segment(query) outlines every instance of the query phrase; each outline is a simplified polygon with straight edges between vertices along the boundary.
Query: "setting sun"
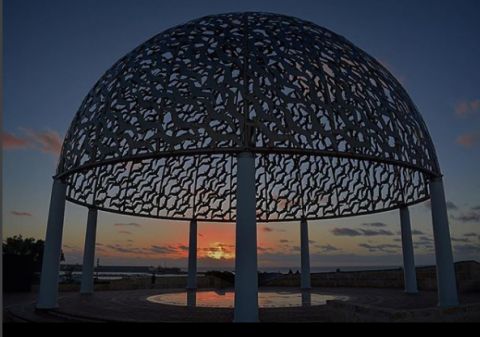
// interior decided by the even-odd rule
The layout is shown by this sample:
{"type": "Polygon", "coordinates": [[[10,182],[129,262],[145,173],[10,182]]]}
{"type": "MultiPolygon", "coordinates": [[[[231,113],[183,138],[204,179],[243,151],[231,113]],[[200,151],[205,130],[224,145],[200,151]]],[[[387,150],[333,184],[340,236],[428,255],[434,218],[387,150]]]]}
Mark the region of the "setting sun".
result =
{"type": "Polygon", "coordinates": [[[211,258],[220,260],[221,259],[230,259],[234,257],[233,249],[233,245],[227,245],[217,242],[210,244],[210,248],[207,248],[207,253],[206,255],[211,258]]]}

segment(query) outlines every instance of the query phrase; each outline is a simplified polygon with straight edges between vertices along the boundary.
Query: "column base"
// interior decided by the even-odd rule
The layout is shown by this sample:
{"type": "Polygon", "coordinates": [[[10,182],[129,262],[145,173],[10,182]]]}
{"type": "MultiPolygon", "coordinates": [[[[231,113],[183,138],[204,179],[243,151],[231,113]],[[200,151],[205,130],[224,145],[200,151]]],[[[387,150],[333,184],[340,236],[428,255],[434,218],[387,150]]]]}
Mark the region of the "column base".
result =
{"type": "Polygon", "coordinates": [[[439,303],[438,302],[437,307],[442,308],[450,308],[457,307],[461,304],[460,303],[450,304],[443,304],[439,303]]]}
{"type": "Polygon", "coordinates": [[[404,290],[404,293],[410,295],[416,295],[420,292],[416,291],[410,291],[404,290]]]}
{"type": "Polygon", "coordinates": [[[46,312],[52,310],[58,309],[59,307],[59,305],[57,304],[53,306],[42,306],[36,305],[35,307],[35,311],[40,312],[46,312]]]}
{"type": "Polygon", "coordinates": [[[238,320],[234,318],[232,322],[235,323],[258,323],[261,322],[257,319],[258,320],[238,320]]]}
{"type": "Polygon", "coordinates": [[[83,296],[91,296],[95,293],[93,291],[91,292],[80,292],[80,295],[83,296]]]}

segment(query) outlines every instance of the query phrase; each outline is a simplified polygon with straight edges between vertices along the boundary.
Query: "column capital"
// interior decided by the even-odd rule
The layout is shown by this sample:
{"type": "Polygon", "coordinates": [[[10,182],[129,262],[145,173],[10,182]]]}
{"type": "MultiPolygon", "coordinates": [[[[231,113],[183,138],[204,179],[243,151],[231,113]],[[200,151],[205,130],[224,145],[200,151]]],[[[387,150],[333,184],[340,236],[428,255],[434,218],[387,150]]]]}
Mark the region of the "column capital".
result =
{"type": "Polygon", "coordinates": [[[240,158],[250,158],[254,156],[254,153],[252,151],[244,150],[245,151],[238,152],[237,157],[240,158]]]}

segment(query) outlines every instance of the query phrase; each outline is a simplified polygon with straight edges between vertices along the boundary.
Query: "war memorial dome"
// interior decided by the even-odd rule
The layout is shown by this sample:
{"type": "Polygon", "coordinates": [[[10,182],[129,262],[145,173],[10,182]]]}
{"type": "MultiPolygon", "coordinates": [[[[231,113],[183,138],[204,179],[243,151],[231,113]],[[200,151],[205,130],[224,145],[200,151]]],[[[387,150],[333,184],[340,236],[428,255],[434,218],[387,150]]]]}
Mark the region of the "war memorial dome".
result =
{"type": "Polygon", "coordinates": [[[142,44],[114,64],[98,81],[84,99],[66,135],[52,189],[37,309],[57,308],[59,267],[66,200],[88,207],[81,289],[82,294],[93,294],[97,219],[99,210],[137,216],[189,221],[188,272],[186,287],[189,291],[197,289],[197,222],[208,221],[235,222],[235,285],[234,322],[258,322],[257,222],[298,221],[300,225],[301,290],[309,290],[311,286],[308,220],[344,217],[399,209],[405,293],[418,293],[410,219],[408,206],[430,198],[434,238],[439,307],[458,306],[458,300],[443,180],[433,144],[420,114],[402,86],[384,66],[341,36],[307,21],[278,14],[248,12],[207,16],[166,30],[142,44]]]}
{"type": "Polygon", "coordinates": [[[255,154],[257,222],[331,218],[383,211],[422,201],[429,197],[428,178],[440,174],[434,147],[421,116],[401,84],[376,60],[341,36],[307,21],[282,15],[252,12],[208,16],[171,28],[143,43],[114,64],[99,80],[85,98],[66,135],[57,173],[68,185],[67,200],[106,211],[160,218],[235,221],[237,154],[247,149],[255,154]]]}

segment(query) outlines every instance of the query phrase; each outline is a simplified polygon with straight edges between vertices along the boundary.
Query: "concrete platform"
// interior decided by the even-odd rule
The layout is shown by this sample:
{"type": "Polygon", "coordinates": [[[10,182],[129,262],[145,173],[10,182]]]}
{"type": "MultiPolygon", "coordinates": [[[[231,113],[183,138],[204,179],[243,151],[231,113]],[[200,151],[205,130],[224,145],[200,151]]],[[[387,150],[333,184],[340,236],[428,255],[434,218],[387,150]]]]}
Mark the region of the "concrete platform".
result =
{"type": "MultiPolygon", "coordinates": [[[[184,289],[142,289],[144,290],[102,291],[89,296],[72,293],[59,293],[59,309],[48,311],[36,311],[34,307],[36,294],[5,294],[4,301],[5,317],[6,321],[27,322],[166,322],[232,322],[234,310],[225,308],[183,307],[148,302],[146,298],[155,294],[176,291],[184,291],[184,289]]],[[[311,292],[326,294],[350,296],[347,302],[332,301],[322,306],[278,308],[260,308],[260,322],[298,322],[393,321],[480,321],[480,293],[460,293],[461,306],[442,310],[436,307],[436,291],[423,291],[416,295],[409,295],[398,289],[350,288],[314,288],[311,292]]],[[[285,288],[276,288],[280,291],[285,291],[285,288]]],[[[269,292],[276,289],[266,288],[269,292]]]]}

